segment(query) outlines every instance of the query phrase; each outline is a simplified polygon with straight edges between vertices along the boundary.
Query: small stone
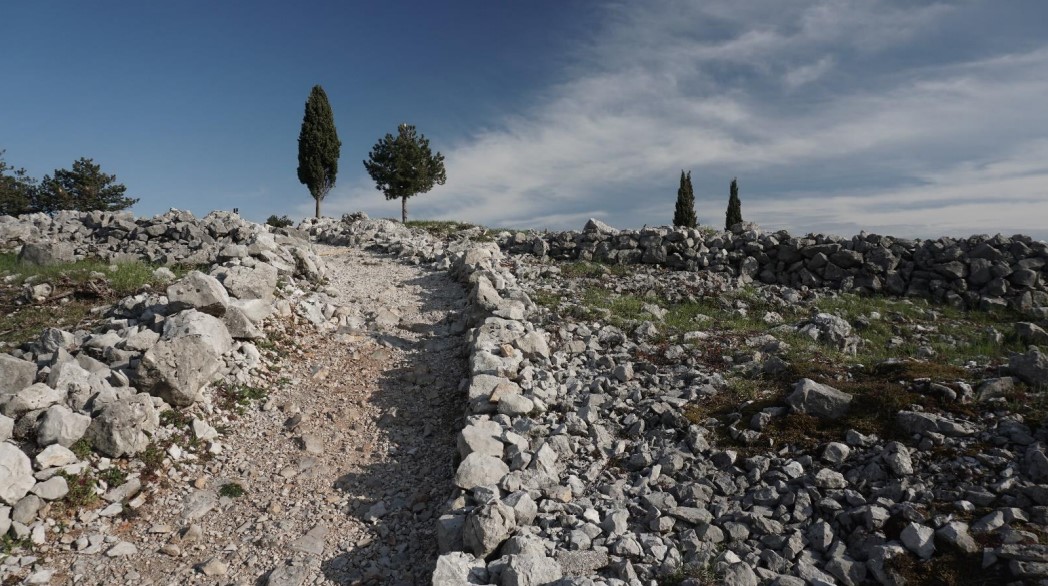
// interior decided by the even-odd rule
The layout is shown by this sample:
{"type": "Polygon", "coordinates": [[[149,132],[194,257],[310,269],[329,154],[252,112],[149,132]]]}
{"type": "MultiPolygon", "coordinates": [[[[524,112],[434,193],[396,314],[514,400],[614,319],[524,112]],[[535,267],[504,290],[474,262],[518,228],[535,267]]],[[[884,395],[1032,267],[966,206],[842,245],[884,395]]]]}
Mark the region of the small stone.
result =
{"type": "Polygon", "coordinates": [[[218,558],[213,558],[198,566],[199,570],[206,576],[223,576],[227,574],[228,570],[228,565],[218,558]]]}
{"type": "Polygon", "coordinates": [[[105,552],[108,557],[124,557],[138,554],[137,547],[132,543],[124,541],[120,541],[115,545],[105,552]]]}

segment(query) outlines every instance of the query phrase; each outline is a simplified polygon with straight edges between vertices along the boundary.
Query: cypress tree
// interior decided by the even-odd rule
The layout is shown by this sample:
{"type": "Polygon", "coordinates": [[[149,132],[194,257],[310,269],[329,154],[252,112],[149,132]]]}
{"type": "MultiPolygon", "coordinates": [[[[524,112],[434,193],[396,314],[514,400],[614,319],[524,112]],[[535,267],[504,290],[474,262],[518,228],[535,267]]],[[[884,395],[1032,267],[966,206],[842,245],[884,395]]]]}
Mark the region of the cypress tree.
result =
{"type": "Polygon", "coordinates": [[[689,170],[686,175],[682,169],[680,180],[680,186],[678,189],[673,224],[675,226],[691,228],[695,228],[697,224],[697,219],[694,207],[694,194],[689,170]]]}
{"type": "Polygon", "coordinates": [[[725,229],[730,230],[736,224],[743,222],[741,211],[741,202],[739,198],[738,191],[737,178],[733,178],[730,185],[730,193],[728,205],[726,213],[726,224],[725,229]]]}
{"type": "Polygon", "coordinates": [[[298,142],[299,149],[297,174],[300,182],[306,185],[316,202],[315,215],[320,218],[320,203],[335,185],[341,143],[338,137],[331,108],[326,93],[320,85],[314,85],[305,106],[305,111],[298,142]]]}

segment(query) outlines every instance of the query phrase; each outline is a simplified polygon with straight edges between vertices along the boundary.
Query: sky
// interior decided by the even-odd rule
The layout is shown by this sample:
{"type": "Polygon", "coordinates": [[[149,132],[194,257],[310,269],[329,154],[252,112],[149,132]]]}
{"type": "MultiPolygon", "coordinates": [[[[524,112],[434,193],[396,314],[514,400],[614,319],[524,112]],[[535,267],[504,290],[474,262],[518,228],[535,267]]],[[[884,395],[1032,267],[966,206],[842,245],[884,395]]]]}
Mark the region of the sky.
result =
{"type": "Polygon", "coordinates": [[[386,201],[361,164],[376,141],[405,122],[415,125],[446,158],[447,183],[408,200],[409,219],[452,219],[495,227],[578,229],[592,216],[622,229],[671,223],[681,169],[691,171],[700,224],[722,228],[731,178],[738,177],[744,218],[770,229],[852,235],[860,231],[918,237],[1022,233],[1048,240],[1048,3],[1038,0],[925,2],[917,0],[659,0],[604,2],[579,0],[327,2],[227,1],[134,2],[7,2],[0,12],[0,50],[6,70],[0,86],[0,148],[7,163],[40,177],[88,156],[141,199],[132,211],[148,217],[174,207],[200,214],[234,207],[252,221],[285,214],[297,219],[312,215],[314,202],[296,175],[298,134],[309,89],[320,83],[330,100],[342,145],[336,186],[321,205],[326,216],[362,210],[373,216],[400,218],[400,201],[386,201]]]}

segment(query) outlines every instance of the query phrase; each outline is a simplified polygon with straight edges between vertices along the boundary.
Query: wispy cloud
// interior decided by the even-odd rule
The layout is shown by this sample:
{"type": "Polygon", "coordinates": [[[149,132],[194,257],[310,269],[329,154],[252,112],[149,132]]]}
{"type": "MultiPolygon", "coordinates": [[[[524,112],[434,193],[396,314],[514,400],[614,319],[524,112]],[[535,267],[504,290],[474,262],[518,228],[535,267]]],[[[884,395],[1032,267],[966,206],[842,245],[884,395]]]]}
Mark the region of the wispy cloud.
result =
{"type": "MultiPolygon", "coordinates": [[[[418,216],[464,219],[491,225],[577,227],[586,216],[598,216],[622,226],[666,223],[672,211],[675,173],[692,168],[698,178],[742,176],[763,189],[743,194],[748,219],[798,230],[845,227],[913,233],[1036,231],[1032,218],[1045,217],[1045,171],[1031,153],[1044,154],[1048,120],[1039,114],[1048,88],[1048,44],[961,60],[920,58],[925,50],[914,44],[943,26],[965,4],[915,4],[865,0],[729,2],[660,1],[612,4],[603,15],[599,32],[580,46],[562,84],[536,92],[535,106],[458,141],[446,150],[449,184],[408,202],[418,216]]],[[[397,216],[399,203],[381,204],[381,196],[368,184],[340,186],[326,204],[330,213],[360,209],[397,216]]]]}

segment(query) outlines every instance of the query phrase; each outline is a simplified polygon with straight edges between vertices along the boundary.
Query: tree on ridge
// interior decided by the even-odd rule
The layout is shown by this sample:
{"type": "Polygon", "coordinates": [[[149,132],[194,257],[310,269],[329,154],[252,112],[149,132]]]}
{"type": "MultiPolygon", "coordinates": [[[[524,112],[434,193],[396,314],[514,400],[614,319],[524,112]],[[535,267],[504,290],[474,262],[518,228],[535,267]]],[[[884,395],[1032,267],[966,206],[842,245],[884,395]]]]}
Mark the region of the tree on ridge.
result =
{"type": "Polygon", "coordinates": [[[682,169],[680,180],[680,185],[678,189],[673,224],[675,226],[691,228],[695,228],[697,224],[697,219],[694,207],[694,194],[689,170],[686,175],[682,169]]]}
{"type": "Polygon", "coordinates": [[[56,169],[53,176],[45,175],[36,191],[32,206],[33,210],[49,213],[64,210],[89,211],[120,211],[133,206],[140,199],[126,197],[126,186],[116,182],[116,176],[102,172],[101,167],[91,159],[83,157],[73,162],[72,169],[56,169]]]}
{"type": "Polygon", "coordinates": [[[730,185],[730,193],[728,205],[726,213],[726,222],[725,229],[730,230],[736,224],[743,222],[741,211],[741,203],[738,192],[737,178],[733,178],[730,185]]]}
{"type": "Polygon", "coordinates": [[[305,111],[298,141],[298,164],[297,173],[299,181],[307,187],[315,201],[315,215],[319,219],[321,202],[335,185],[341,144],[337,134],[332,111],[326,93],[320,85],[315,85],[312,89],[305,105],[305,111]]]}
{"type": "Polygon", "coordinates": [[[405,123],[398,126],[398,135],[387,134],[374,145],[367,160],[362,162],[371,177],[376,183],[376,189],[383,192],[387,200],[402,199],[402,223],[407,221],[407,199],[421,193],[426,193],[436,185],[444,185],[446,181],[446,173],[443,156],[440,152],[432,153],[428,139],[423,135],[417,133],[414,126],[405,123]]]}

